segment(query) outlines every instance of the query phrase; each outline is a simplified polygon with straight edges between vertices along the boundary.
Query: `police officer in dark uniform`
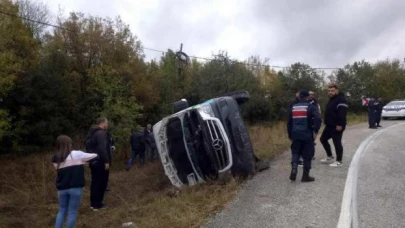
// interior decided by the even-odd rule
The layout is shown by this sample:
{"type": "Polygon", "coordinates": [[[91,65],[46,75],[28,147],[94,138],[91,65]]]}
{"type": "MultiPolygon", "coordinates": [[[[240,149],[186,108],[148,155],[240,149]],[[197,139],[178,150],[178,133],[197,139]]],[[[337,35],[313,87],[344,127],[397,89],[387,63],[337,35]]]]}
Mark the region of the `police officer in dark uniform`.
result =
{"type": "Polygon", "coordinates": [[[382,99],[380,96],[380,99],[379,97],[375,103],[376,113],[376,123],[377,127],[383,127],[380,124],[381,118],[383,107],[382,99]]]}
{"type": "MultiPolygon", "coordinates": [[[[299,96],[300,90],[297,90],[295,96],[296,96],[294,100],[289,104],[288,113],[290,113],[293,106],[294,105],[300,102],[300,100],[299,96]]],[[[301,168],[303,166],[303,162],[302,158],[301,158],[298,163],[298,164],[301,168]]],[[[292,148],[291,149],[292,151],[292,148]]]]}
{"type": "Polygon", "coordinates": [[[372,129],[376,129],[376,111],[375,100],[374,98],[370,98],[370,100],[368,104],[368,114],[369,128],[372,129]]]}
{"type": "Polygon", "coordinates": [[[315,178],[308,176],[311,168],[311,163],[314,152],[314,141],[319,130],[321,125],[321,118],[318,109],[314,106],[310,104],[308,100],[309,94],[308,90],[300,90],[299,97],[300,101],[292,106],[291,110],[289,114],[289,119],[287,124],[288,134],[289,137],[292,142],[291,148],[292,150],[292,170],[290,176],[290,180],[294,181],[296,180],[298,164],[300,156],[302,156],[304,161],[304,170],[301,182],[311,182],[315,180],[315,178]]]}

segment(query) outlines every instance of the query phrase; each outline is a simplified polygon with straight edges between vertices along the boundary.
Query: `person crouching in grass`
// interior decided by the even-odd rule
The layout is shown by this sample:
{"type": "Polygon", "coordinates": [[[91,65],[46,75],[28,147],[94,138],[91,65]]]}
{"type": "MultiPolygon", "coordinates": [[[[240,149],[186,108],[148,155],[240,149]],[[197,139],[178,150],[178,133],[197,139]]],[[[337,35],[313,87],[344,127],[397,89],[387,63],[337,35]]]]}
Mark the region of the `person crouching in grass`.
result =
{"type": "Polygon", "coordinates": [[[84,164],[88,161],[97,157],[97,154],[93,153],[87,153],[80,151],[72,150],[72,142],[71,138],[65,135],[61,135],[57,139],[56,145],[57,149],[55,154],[52,158],[52,163],[57,171],[56,186],[58,191],[59,211],[56,218],[55,228],[62,228],[67,213],[68,214],[67,223],[68,228],[74,227],[76,221],[78,208],[80,204],[85,183],[84,170],[84,164]]]}

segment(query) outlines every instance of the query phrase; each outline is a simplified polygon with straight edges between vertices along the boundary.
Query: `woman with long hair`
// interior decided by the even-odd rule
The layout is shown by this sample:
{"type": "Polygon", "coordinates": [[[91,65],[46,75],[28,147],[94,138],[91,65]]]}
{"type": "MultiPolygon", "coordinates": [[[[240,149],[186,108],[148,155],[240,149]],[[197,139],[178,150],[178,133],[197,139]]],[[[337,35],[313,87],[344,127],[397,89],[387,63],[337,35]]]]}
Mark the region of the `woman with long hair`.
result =
{"type": "Polygon", "coordinates": [[[56,186],[58,191],[59,209],[56,219],[55,228],[62,228],[66,214],[68,214],[67,223],[67,228],[73,228],[76,221],[77,213],[80,203],[85,183],[84,170],[84,164],[88,161],[97,157],[97,154],[93,153],[87,153],[80,151],[72,150],[72,139],[66,135],[62,135],[57,138],[56,147],[56,152],[52,159],[52,163],[57,171],[56,186]]]}

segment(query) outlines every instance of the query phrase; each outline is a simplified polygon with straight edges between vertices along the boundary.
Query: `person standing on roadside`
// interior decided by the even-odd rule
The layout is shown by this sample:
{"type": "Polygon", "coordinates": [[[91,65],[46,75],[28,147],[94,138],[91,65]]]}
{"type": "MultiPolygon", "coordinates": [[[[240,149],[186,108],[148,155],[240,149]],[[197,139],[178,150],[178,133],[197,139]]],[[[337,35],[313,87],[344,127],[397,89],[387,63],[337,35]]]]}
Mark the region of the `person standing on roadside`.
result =
{"type": "Polygon", "coordinates": [[[80,151],[72,150],[72,139],[66,135],[62,135],[57,138],[56,147],[56,152],[52,159],[52,163],[57,171],[56,186],[58,192],[59,210],[56,218],[55,227],[58,228],[62,228],[67,213],[68,215],[66,227],[71,228],[75,225],[77,217],[77,213],[83,193],[83,188],[85,185],[84,164],[90,160],[96,158],[98,154],[92,153],[87,153],[80,151]]]}
{"type": "MultiPolygon", "coordinates": [[[[298,103],[300,102],[300,100],[299,96],[300,90],[297,90],[295,94],[295,99],[289,104],[288,113],[288,115],[291,111],[293,106],[298,103]]],[[[301,157],[298,162],[298,164],[301,168],[303,165],[303,161],[301,157]]],[[[291,150],[292,152],[292,148],[290,148],[291,150]]]]}
{"type": "Polygon", "coordinates": [[[376,123],[377,127],[383,127],[380,125],[382,113],[383,107],[383,102],[381,97],[379,97],[376,102],[375,104],[376,108],[376,123]]]}
{"type": "Polygon", "coordinates": [[[107,208],[103,201],[106,190],[107,189],[108,175],[111,160],[110,153],[111,147],[110,142],[111,144],[110,138],[107,132],[109,124],[107,118],[102,117],[97,119],[96,122],[97,127],[92,129],[90,133],[90,141],[86,143],[87,152],[95,153],[98,155],[98,159],[94,161],[90,162],[89,167],[90,165],[92,180],[91,178],[90,199],[90,206],[94,211],[98,211],[100,209],[107,208]]]}
{"type": "Polygon", "coordinates": [[[375,100],[374,98],[370,98],[370,100],[368,104],[368,116],[369,128],[372,129],[377,129],[376,124],[376,119],[377,113],[376,109],[375,100]]]}
{"type": "Polygon", "coordinates": [[[320,106],[316,98],[315,97],[315,92],[313,91],[309,91],[309,99],[308,97],[309,102],[317,108],[318,108],[319,113],[321,114],[321,111],[320,106]]]}
{"type": "MultiPolygon", "coordinates": [[[[315,92],[313,91],[309,91],[309,95],[308,99],[309,103],[310,103],[318,109],[319,114],[321,114],[321,111],[320,106],[318,102],[315,97],[315,92]]],[[[313,156],[312,160],[315,160],[315,157],[313,156]]],[[[316,146],[316,142],[314,142],[314,146],[316,146]]],[[[314,153],[315,155],[315,150],[314,153]]]]}
{"type": "Polygon", "coordinates": [[[343,93],[340,93],[337,84],[331,84],[328,89],[328,94],[330,99],[326,106],[324,118],[325,127],[321,136],[320,140],[327,154],[327,158],[321,160],[322,163],[327,163],[334,162],[328,166],[334,167],[338,167],[342,166],[343,151],[342,140],[343,133],[346,127],[346,118],[348,106],[347,101],[343,93]],[[336,160],[337,161],[333,162],[334,158],[332,154],[331,147],[327,140],[332,139],[335,147],[336,153],[336,160]]]}
{"type": "Polygon", "coordinates": [[[313,155],[314,153],[314,141],[316,138],[321,125],[321,119],[318,108],[309,103],[308,98],[309,94],[307,90],[300,90],[299,97],[300,101],[293,105],[289,114],[289,119],[287,125],[289,139],[290,139],[292,143],[291,147],[292,151],[292,168],[290,176],[290,181],[295,181],[298,171],[298,163],[301,156],[303,159],[303,171],[302,182],[311,182],[316,179],[310,176],[309,175],[313,155]]]}

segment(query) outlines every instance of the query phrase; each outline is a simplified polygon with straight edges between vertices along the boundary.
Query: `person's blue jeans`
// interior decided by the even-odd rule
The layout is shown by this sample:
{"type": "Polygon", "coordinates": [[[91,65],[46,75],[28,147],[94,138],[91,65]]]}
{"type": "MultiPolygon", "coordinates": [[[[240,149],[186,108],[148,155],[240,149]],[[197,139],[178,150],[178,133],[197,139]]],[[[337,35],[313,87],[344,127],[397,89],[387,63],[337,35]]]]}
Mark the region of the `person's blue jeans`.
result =
{"type": "Polygon", "coordinates": [[[59,206],[59,211],[57,215],[56,221],[55,228],[62,228],[66,214],[68,214],[67,223],[67,228],[73,228],[75,224],[77,216],[77,212],[79,207],[82,196],[83,190],[83,188],[72,188],[64,190],[59,190],[58,192],[59,206]]]}
{"type": "Polygon", "coordinates": [[[144,163],[145,155],[145,151],[139,150],[132,150],[131,158],[130,159],[127,164],[126,169],[129,170],[132,166],[135,161],[136,158],[139,153],[140,161],[140,165],[142,166],[144,163]]]}

